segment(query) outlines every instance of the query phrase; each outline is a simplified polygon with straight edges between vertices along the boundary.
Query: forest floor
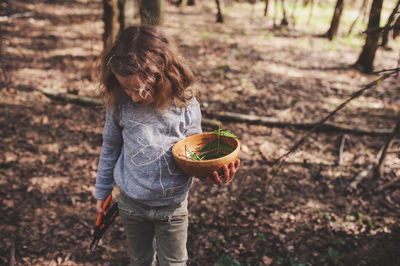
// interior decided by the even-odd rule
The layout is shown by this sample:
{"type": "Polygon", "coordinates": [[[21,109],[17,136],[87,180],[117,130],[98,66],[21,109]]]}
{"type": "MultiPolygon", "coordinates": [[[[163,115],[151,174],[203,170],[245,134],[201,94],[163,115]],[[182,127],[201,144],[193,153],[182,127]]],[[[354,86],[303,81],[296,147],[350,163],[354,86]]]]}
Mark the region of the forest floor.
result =
{"type": "MultiPolygon", "coordinates": [[[[102,49],[102,5],[100,0],[36,1],[14,0],[8,3],[1,1],[0,100],[0,265],[8,265],[13,261],[18,265],[128,265],[125,238],[119,217],[94,254],[88,251],[95,215],[93,195],[104,117],[104,110],[50,99],[40,92],[45,89],[95,96],[97,59],[102,49]]],[[[375,179],[369,170],[375,163],[387,136],[345,133],[338,131],[318,131],[312,134],[275,175],[276,167],[271,166],[274,159],[288,150],[307,131],[290,126],[278,127],[225,121],[222,126],[237,134],[242,144],[240,171],[230,185],[214,186],[198,180],[194,181],[189,198],[190,223],[188,247],[191,265],[400,265],[400,190],[400,161],[399,157],[400,141],[395,142],[385,162],[383,178],[375,179]]],[[[322,30],[299,25],[287,30],[273,27],[271,19],[253,12],[255,8],[246,3],[233,3],[226,7],[225,24],[215,24],[214,1],[197,1],[197,6],[179,8],[167,4],[164,28],[175,40],[195,73],[204,118],[217,118],[220,112],[232,112],[272,117],[285,121],[313,121],[321,119],[353,93],[379,76],[360,74],[349,66],[357,60],[362,46],[350,45],[341,37],[332,42],[317,36],[322,30]]],[[[393,129],[400,103],[399,75],[382,82],[351,102],[330,121],[350,126],[362,126],[371,129],[393,129]]],[[[388,50],[378,49],[375,61],[375,70],[397,68],[398,49],[388,50]]]]}

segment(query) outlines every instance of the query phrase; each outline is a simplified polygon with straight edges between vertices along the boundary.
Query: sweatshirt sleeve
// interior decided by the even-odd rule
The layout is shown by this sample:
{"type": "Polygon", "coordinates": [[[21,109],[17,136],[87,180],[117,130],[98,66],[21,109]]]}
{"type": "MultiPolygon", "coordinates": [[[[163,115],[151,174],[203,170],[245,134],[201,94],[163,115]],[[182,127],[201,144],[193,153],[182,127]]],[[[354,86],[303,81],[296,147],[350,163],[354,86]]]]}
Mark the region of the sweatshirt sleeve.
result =
{"type": "Polygon", "coordinates": [[[103,137],[103,141],[100,156],[97,173],[97,177],[95,187],[95,198],[102,200],[106,199],[108,195],[112,192],[114,184],[114,180],[113,175],[115,165],[120,155],[123,141],[122,134],[122,129],[119,124],[118,120],[115,116],[115,112],[112,110],[106,112],[106,120],[102,135],[103,137]]]}
{"type": "Polygon", "coordinates": [[[187,110],[185,115],[188,122],[188,127],[186,131],[185,132],[185,136],[188,136],[202,132],[201,123],[201,118],[202,120],[200,106],[197,100],[194,98],[191,103],[188,109],[187,110]]]}

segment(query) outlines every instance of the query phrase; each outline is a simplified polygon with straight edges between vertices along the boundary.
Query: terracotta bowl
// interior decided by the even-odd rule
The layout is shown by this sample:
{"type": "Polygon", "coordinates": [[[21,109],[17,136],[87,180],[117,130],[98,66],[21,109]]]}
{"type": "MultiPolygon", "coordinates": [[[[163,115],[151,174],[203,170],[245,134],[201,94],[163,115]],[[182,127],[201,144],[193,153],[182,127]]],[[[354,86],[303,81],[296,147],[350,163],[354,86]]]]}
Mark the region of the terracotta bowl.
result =
{"type": "Polygon", "coordinates": [[[234,138],[227,137],[221,136],[220,140],[234,149],[234,151],[221,158],[207,160],[197,161],[192,160],[187,157],[186,152],[186,147],[190,150],[196,152],[200,150],[208,143],[209,143],[217,138],[217,135],[214,133],[200,133],[188,137],[179,141],[173,146],[172,151],[173,156],[176,162],[182,171],[191,176],[198,177],[203,177],[212,176],[213,171],[218,171],[224,166],[236,161],[238,159],[240,150],[240,143],[238,139],[234,138]]]}

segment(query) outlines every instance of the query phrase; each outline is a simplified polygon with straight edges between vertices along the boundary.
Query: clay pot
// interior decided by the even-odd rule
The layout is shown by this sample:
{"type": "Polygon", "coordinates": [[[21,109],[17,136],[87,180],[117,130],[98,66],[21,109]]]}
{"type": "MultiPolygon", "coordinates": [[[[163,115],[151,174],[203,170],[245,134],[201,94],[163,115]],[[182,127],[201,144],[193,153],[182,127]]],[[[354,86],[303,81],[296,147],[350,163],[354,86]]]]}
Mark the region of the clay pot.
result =
{"type": "Polygon", "coordinates": [[[218,137],[215,133],[200,133],[188,137],[179,141],[173,146],[172,151],[173,156],[176,162],[180,169],[190,176],[199,177],[205,177],[212,176],[213,171],[218,171],[224,166],[236,161],[238,159],[240,150],[240,143],[238,139],[224,136],[220,136],[220,140],[224,143],[232,147],[234,151],[221,158],[207,160],[197,161],[192,160],[187,157],[186,151],[186,147],[192,151],[197,152],[203,148],[206,144],[211,142],[218,137]]]}

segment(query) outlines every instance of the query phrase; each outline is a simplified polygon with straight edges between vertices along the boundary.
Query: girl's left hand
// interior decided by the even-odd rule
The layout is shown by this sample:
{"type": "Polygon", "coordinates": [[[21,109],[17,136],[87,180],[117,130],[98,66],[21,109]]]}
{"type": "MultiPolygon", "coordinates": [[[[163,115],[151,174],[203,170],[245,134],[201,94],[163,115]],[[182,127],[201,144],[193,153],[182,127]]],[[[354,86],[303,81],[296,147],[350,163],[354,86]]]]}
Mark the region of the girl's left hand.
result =
{"type": "Polygon", "coordinates": [[[230,163],[229,167],[226,165],[223,166],[223,171],[224,175],[219,176],[217,171],[214,171],[212,177],[207,177],[206,180],[211,183],[213,184],[220,185],[226,184],[232,181],[236,172],[239,167],[240,163],[240,161],[239,159],[234,162],[230,163]]]}

